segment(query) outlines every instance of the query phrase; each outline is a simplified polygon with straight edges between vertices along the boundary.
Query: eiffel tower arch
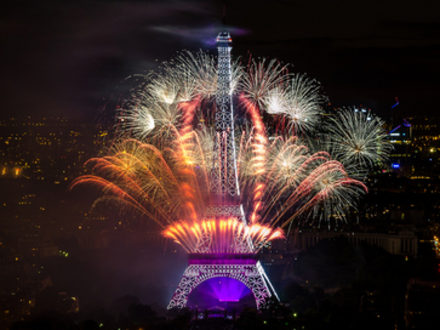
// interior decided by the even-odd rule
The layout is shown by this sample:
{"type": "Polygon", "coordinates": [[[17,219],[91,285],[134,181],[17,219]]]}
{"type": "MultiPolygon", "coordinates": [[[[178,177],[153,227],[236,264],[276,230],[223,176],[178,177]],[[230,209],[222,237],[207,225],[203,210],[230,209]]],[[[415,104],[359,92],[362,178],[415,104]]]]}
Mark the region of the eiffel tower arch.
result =
{"type": "Polygon", "coordinates": [[[231,278],[239,281],[245,285],[251,291],[256,303],[257,308],[261,308],[269,297],[276,294],[260,262],[256,260],[255,255],[237,254],[238,255],[220,256],[222,257],[205,255],[190,256],[189,261],[189,265],[186,269],[174,294],[168,306],[168,309],[179,308],[183,308],[187,306],[189,295],[193,290],[205,281],[214,278],[231,278]]]}

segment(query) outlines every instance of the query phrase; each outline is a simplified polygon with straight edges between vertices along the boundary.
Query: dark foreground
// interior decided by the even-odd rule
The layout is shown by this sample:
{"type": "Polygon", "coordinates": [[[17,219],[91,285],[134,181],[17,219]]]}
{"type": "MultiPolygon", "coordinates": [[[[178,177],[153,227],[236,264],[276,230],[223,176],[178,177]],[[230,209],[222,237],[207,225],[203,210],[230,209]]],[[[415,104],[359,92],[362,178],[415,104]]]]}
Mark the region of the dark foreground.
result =
{"type": "MultiPolygon", "coordinates": [[[[110,302],[107,306],[96,304],[86,307],[60,294],[60,289],[52,286],[47,288],[38,296],[30,314],[1,328],[17,330],[22,329],[150,329],[271,329],[339,329],[373,330],[386,329],[437,329],[440,322],[440,281],[438,260],[434,254],[426,252],[416,258],[391,255],[382,250],[368,246],[353,247],[345,239],[340,239],[321,242],[307,252],[299,254],[289,263],[276,271],[275,266],[271,267],[269,275],[278,285],[278,292],[283,302],[271,301],[260,311],[248,308],[238,312],[195,312],[187,310],[170,312],[156,305],[142,303],[139,298],[127,295],[110,302]]],[[[161,297],[152,294],[153,299],[161,297]]]]}
{"type": "Polygon", "coordinates": [[[214,314],[207,312],[200,312],[196,314],[189,310],[169,312],[165,315],[159,315],[146,305],[138,304],[131,304],[126,311],[118,315],[101,315],[101,322],[90,318],[79,322],[62,315],[52,314],[47,314],[39,316],[27,321],[20,321],[13,324],[11,330],[33,329],[44,330],[60,329],[74,330],[127,329],[133,330],[150,329],[207,329],[211,330],[222,329],[339,329],[434,329],[439,320],[438,315],[424,313],[423,317],[418,320],[416,324],[398,323],[389,315],[369,310],[354,312],[349,309],[344,311],[344,306],[331,301],[323,301],[319,310],[311,309],[302,313],[295,312],[288,305],[279,303],[272,300],[264,310],[246,309],[239,313],[218,313],[214,314]]]}

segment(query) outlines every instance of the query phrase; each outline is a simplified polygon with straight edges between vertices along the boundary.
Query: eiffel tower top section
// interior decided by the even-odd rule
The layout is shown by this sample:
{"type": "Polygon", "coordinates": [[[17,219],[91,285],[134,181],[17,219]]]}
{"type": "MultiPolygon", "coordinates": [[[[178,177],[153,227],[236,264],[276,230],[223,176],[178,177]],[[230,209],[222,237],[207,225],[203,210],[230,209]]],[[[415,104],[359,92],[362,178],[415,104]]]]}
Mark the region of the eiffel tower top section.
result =
{"type": "Polygon", "coordinates": [[[231,58],[232,40],[229,32],[221,32],[217,38],[218,60],[218,73],[215,120],[216,138],[214,145],[214,161],[212,173],[212,181],[211,192],[215,199],[215,204],[219,205],[232,204],[238,204],[240,192],[238,183],[236,153],[234,131],[234,117],[231,84],[231,58]]]}
{"type": "Polygon", "coordinates": [[[217,106],[216,117],[216,131],[224,131],[233,130],[233,112],[231,94],[231,58],[230,54],[232,47],[232,40],[228,32],[222,32],[217,36],[218,59],[218,79],[216,100],[217,106]]]}
{"type": "Polygon", "coordinates": [[[218,35],[216,40],[218,47],[231,47],[232,41],[232,39],[229,33],[227,32],[220,32],[218,35]]]}

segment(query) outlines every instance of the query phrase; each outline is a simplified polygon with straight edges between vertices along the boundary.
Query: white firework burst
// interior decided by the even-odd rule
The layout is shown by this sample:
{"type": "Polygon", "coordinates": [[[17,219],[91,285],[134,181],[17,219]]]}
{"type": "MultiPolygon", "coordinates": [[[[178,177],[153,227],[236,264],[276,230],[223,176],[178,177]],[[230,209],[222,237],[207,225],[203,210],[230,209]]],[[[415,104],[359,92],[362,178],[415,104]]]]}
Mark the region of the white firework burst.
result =
{"type": "Polygon", "coordinates": [[[131,131],[133,135],[139,138],[139,139],[143,139],[147,137],[155,127],[154,119],[147,108],[141,106],[141,107],[131,110],[123,112],[117,119],[124,125],[125,129],[131,131]]]}
{"type": "Polygon", "coordinates": [[[265,59],[260,60],[252,60],[247,70],[246,74],[243,75],[238,88],[244,95],[247,98],[253,102],[259,107],[264,106],[264,100],[272,90],[282,88],[290,76],[287,72],[288,65],[283,65],[275,59],[268,61],[265,59]]]}
{"type": "Polygon", "coordinates": [[[321,89],[320,83],[314,79],[310,79],[304,74],[294,74],[286,88],[276,88],[270,91],[265,99],[265,105],[264,109],[271,114],[281,114],[286,115],[289,120],[289,124],[295,133],[301,131],[312,130],[319,118],[321,111],[321,106],[327,99],[320,93],[321,89]]]}
{"type": "Polygon", "coordinates": [[[387,138],[387,134],[384,128],[384,123],[379,117],[374,115],[368,110],[360,110],[354,107],[347,107],[339,110],[335,115],[328,118],[324,140],[327,148],[335,159],[341,161],[352,176],[360,177],[364,176],[366,172],[374,166],[383,162],[387,159],[392,147],[387,138]]]}
{"type": "MultiPolygon", "coordinates": [[[[201,50],[197,52],[183,51],[173,60],[167,68],[167,76],[179,76],[182,81],[192,84],[195,93],[203,98],[210,98],[216,95],[217,89],[217,57],[201,50]]],[[[231,62],[231,90],[234,91],[242,75],[242,68],[239,62],[239,58],[238,58],[231,62]]]]}

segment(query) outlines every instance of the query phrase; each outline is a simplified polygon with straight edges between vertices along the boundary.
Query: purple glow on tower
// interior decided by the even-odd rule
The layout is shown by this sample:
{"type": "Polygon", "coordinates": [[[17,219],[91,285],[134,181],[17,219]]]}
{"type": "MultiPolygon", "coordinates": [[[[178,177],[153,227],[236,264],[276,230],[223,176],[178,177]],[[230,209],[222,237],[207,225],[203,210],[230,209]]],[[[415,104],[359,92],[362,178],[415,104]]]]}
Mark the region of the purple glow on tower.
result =
{"type": "Polygon", "coordinates": [[[256,254],[251,253],[245,254],[235,254],[213,253],[208,254],[190,254],[188,262],[190,264],[246,264],[255,265],[257,261],[256,258],[256,254]]]}
{"type": "Polygon", "coordinates": [[[202,283],[195,289],[191,293],[188,300],[188,307],[196,309],[230,309],[228,308],[240,309],[245,306],[255,307],[255,300],[250,289],[244,285],[241,281],[227,277],[216,277],[207,280],[202,283]]]}
{"type": "Polygon", "coordinates": [[[206,283],[210,286],[212,291],[220,302],[238,302],[246,293],[250,291],[243,283],[237,280],[231,278],[223,277],[218,278],[214,278],[206,283]]]}

